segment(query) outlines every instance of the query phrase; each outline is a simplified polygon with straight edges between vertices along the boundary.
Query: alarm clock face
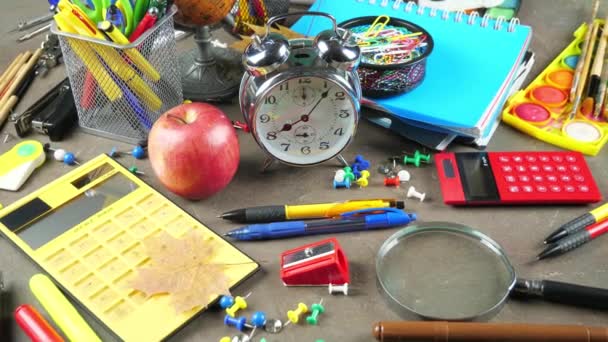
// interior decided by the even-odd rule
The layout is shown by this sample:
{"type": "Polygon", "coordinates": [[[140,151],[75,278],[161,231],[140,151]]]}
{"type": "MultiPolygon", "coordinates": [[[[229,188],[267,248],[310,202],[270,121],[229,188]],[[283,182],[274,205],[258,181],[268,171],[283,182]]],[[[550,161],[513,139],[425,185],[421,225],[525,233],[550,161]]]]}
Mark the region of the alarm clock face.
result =
{"type": "Polygon", "coordinates": [[[263,95],[255,112],[254,123],[254,134],[258,142],[274,157],[288,164],[309,165],[320,163],[336,156],[345,148],[354,134],[358,116],[357,110],[358,106],[353,98],[344,87],[329,79],[313,76],[291,78],[276,84],[263,95]]]}

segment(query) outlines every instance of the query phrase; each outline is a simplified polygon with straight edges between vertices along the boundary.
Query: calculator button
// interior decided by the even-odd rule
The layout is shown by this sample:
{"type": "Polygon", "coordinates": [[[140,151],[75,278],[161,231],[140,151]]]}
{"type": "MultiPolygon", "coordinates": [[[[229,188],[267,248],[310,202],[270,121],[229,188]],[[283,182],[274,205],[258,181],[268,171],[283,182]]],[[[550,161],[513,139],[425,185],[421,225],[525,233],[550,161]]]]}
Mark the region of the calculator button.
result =
{"type": "Polygon", "coordinates": [[[566,155],[566,160],[569,162],[574,163],[572,162],[576,162],[577,158],[571,155],[567,156],[566,155]]]}
{"type": "Polygon", "coordinates": [[[516,166],[517,171],[522,172],[526,172],[526,168],[524,166],[520,165],[516,166]]]}
{"type": "Polygon", "coordinates": [[[530,165],[532,166],[529,166],[530,171],[533,172],[539,172],[540,170],[539,166],[535,165],[530,165]]]}
{"type": "Polygon", "coordinates": [[[504,172],[510,172],[512,171],[512,167],[510,166],[503,166],[502,169],[504,172]]]}
{"type": "Polygon", "coordinates": [[[519,163],[523,161],[523,158],[520,156],[513,156],[513,161],[519,163]]]}
{"type": "Polygon", "coordinates": [[[514,176],[508,175],[509,176],[505,176],[505,180],[510,183],[515,182],[516,180],[514,176]]]}
{"type": "Polygon", "coordinates": [[[552,155],[552,160],[555,162],[562,162],[563,160],[562,156],[554,155],[553,157],[552,155]]]}
{"type": "Polygon", "coordinates": [[[571,177],[567,175],[563,175],[560,177],[561,181],[565,182],[569,182],[571,181],[571,177]]]}
{"type": "Polygon", "coordinates": [[[504,162],[508,162],[510,161],[509,157],[505,156],[500,156],[499,159],[499,161],[504,162]]]}
{"type": "Polygon", "coordinates": [[[536,162],[537,160],[537,158],[533,156],[526,156],[526,160],[531,163],[536,162]]]}
{"type": "Polygon", "coordinates": [[[546,172],[553,172],[554,170],[554,168],[550,165],[543,165],[543,170],[546,172]]]}
{"type": "Polygon", "coordinates": [[[581,175],[574,175],[574,179],[579,182],[584,182],[585,180],[585,178],[581,175]]]}
{"type": "Polygon", "coordinates": [[[589,187],[585,185],[582,185],[578,187],[579,191],[584,192],[589,192],[589,187]]]}
{"type": "Polygon", "coordinates": [[[534,175],[533,177],[534,181],[539,182],[541,182],[545,179],[542,176],[538,175],[534,175]]]}
{"type": "Polygon", "coordinates": [[[542,192],[547,192],[547,188],[544,186],[537,186],[536,189],[537,191],[542,192]]]}
{"type": "Polygon", "coordinates": [[[549,157],[545,155],[541,155],[540,157],[539,155],[539,160],[543,162],[547,162],[551,159],[549,157]]]}
{"type": "Polygon", "coordinates": [[[566,192],[570,192],[571,193],[575,191],[575,187],[570,185],[565,186],[564,188],[566,192]]]}
{"type": "Polygon", "coordinates": [[[560,165],[556,166],[557,171],[562,172],[566,172],[567,169],[566,168],[564,165],[560,165]]]}
{"type": "Polygon", "coordinates": [[[570,170],[574,172],[579,172],[580,170],[580,168],[576,165],[570,165],[570,170]]]}
{"type": "Polygon", "coordinates": [[[517,186],[510,186],[509,189],[510,192],[515,193],[519,192],[519,187],[517,186]]]}
{"type": "Polygon", "coordinates": [[[550,182],[555,182],[557,181],[557,177],[553,175],[550,175],[546,176],[546,179],[550,182]]]}
{"type": "Polygon", "coordinates": [[[551,191],[554,192],[561,192],[561,187],[557,185],[553,185],[551,186],[550,187],[551,191]]]}
{"type": "Polygon", "coordinates": [[[524,186],[522,188],[524,192],[529,193],[533,192],[533,187],[528,185],[524,186]]]}
{"type": "Polygon", "coordinates": [[[530,181],[530,177],[525,175],[521,175],[523,176],[519,176],[519,180],[522,182],[528,182],[530,181]]]}

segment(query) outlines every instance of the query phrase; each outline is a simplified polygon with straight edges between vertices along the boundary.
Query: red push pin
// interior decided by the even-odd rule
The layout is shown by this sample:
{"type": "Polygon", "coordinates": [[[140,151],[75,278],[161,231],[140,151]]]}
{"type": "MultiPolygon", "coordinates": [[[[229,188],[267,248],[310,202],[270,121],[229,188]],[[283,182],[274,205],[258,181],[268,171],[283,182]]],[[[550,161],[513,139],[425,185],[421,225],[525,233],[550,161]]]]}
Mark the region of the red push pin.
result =
{"type": "Polygon", "coordinates": [[[394,186],[398,187],[400,184],[400,179],[397,177],[385,177],[384,180],[384,185],[387,186],[394,186]]]}

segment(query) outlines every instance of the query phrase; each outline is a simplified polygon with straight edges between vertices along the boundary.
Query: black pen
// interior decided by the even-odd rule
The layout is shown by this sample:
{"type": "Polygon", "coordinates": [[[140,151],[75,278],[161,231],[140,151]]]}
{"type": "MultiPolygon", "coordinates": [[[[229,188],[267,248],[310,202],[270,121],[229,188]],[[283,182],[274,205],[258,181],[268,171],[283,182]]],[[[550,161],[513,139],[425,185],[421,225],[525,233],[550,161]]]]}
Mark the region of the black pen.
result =
{"type": "Polygon", "coordinates": [[[521,278],[517,280],[515,285],[510,294],[522,298],[532,298],[534,297],[553,302],[558,303],[591,308],[596,309],[608,309],[608,289],[597,288],[567,283],[545,280],[529,280],[521,278]]]}

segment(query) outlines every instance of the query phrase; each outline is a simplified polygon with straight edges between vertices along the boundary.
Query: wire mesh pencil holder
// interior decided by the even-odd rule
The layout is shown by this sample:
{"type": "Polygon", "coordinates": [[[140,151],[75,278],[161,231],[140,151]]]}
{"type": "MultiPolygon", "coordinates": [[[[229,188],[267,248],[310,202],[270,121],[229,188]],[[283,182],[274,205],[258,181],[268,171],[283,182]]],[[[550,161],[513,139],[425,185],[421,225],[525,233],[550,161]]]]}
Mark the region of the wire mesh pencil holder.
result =
{"type": "Polygon", "coordinates": [[[183,96],[174,33],[173,16],[177,9],[173,7],[155,25],[135,41],[127,45],[122,45],[60,31],[54,22],[51,28],[51,32],[58,35],[78,114],[79,124],[82,129],[89,133],[134,144],[146,144],[149,131],[156,120],[169,109],[183,102],[183,96]]]}

